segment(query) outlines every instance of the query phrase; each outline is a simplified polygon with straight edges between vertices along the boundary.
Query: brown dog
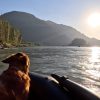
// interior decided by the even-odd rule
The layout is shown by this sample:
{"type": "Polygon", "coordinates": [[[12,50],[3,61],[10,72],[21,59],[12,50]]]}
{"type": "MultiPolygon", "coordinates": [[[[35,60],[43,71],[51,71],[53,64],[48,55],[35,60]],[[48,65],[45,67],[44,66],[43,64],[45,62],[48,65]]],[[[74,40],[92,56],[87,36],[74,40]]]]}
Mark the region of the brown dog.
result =
{"type": "Polygon", "coordinates": [[[30,84],[30,80],[29,75],[28,76],[30,62],[28,56],[24,53],[19,53],[12,55],[1,62],[7,63],[9,64],[9,68],[1,74],[0,79],[0,100],[27,100],[29,91],[30,84]]]}

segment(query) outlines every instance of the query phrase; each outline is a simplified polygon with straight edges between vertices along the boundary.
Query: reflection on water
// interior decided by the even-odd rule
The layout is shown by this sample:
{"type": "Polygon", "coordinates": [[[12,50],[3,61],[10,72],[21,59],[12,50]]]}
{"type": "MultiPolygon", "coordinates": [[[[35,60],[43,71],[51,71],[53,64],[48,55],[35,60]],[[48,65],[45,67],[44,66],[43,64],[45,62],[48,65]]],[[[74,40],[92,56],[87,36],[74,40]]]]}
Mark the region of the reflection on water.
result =
{"type": "Polygon", "coordinates": [[[92,47],[91,50],[91,55],[89,59],[91,66],[91,68],[90,66],[88,67],[89,69],[86,71],[89,72],[89,74],[92,76],[90,77],[94,76],[96,80],[97,78],[100,79],[100,48],[98,47],[92,47]]]}
{"type": "Polygon", "coordinates": [[[91,62],[98,62],[100,54],[100,48],[98,47],[92,47],[91,50],[91,59],[90,57],[91,62]]]}
{"type": "Polygon", "coordinates": [[[90,51],[90,57],[88,57],[88,61],[85,69],[85,73],[87,77],[86,76],[83,82],[84,86],[85,85],[93,91],[95,91],[96,95],[97,93],[99,97],[100,95],[100,48],[98,47],[91,47],[90,49],[91,53],[90,51]],[[99,88],[96,88],[97,87],[99,88]]]}

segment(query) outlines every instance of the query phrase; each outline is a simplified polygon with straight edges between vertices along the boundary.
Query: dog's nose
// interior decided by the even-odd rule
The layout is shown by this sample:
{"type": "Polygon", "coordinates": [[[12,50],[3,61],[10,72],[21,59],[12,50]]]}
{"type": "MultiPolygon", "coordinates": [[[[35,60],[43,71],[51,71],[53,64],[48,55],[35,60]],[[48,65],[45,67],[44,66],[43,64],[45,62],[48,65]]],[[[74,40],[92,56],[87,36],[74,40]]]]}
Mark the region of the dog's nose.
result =
{"type": "Polygon", "coordinates": [[[12,60],[14,59],[13,56],[9,56],[11,57],[7,57],[7,58],[1,61],[4,63],[8,63],[8,64],[14,61],[12,60]]]}
{"type": "Polygon", "coordinates": [[[7,59],[2,60],[1,62],[5,63],[9,63],[9,60],[7,59]]]}

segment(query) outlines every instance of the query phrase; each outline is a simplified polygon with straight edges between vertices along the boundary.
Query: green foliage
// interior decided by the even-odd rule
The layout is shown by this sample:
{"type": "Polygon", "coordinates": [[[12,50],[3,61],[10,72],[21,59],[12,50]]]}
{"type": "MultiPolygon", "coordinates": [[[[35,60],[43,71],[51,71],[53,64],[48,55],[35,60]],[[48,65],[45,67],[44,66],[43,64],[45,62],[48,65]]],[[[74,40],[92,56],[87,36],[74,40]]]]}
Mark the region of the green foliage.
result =
{"type": "Polygon", "coordinates": [[[19,31],[20,30],[18,30],[13,27],[6,21],[0,18],[0,44],[4,44],[2,45],[8,44],[14,46],[16,46],[20,44],[22,39],[21,40],[21,35],[19,31]]]}

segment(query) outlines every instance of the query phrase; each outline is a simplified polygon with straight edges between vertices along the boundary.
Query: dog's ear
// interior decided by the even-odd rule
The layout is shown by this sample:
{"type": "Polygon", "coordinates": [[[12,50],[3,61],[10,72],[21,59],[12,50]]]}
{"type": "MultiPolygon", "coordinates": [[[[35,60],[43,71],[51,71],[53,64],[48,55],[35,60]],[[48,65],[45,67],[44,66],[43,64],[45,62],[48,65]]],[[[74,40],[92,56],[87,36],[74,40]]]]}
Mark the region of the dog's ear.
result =
{"type": "Polygon", "coordinates": [[[22,61],[20,61],[22,65],[27,66],[31,65],[30,64],[29,58],[27,57],[22,57],[24,58],[20,59],[22,61]]]}
{"type": "Polygon", "coordinates": [[[20,59],[22,65],[26,65],[27,64],[27,60],[24,56],[22,59],[20,59]]]}

